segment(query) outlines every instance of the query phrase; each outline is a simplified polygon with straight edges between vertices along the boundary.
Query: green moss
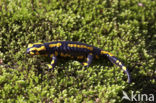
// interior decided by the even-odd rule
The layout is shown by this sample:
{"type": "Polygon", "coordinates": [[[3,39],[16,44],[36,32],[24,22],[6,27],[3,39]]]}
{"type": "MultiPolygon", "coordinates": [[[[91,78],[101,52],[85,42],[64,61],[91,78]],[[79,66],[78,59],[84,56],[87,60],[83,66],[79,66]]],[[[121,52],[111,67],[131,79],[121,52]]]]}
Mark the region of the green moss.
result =
{"type": "Polygon", "coordinates": [[[59,0],[61,1],[53,0],[44,0],[40,1],[36,0],[27,0],[23,1],[15,0],[10,1],[8,0],[2,0],[0,3],[0,74],[0,102],[52,102],[79,103],[83,102],[92,103],[117,103],[121,102],[122,94],[123,90],[129,93],[132,91],[137,91],[141,93],[156,94],[154,90],[156,82],[155,77],[156,73],[155,68],[156,55],[155,54],[156,49],[154,49],[156,40],[155,38],[156,30],[155,16],[156,2],[151,0],[135,1],[127,0],[129,1],[120,0],[116,1],[90,0],[59,0]],[[123,61],[128,68],[130,72],[132,80],[132,84],[126,84],[126,77],[118,67],[107,63],[107,59],[103,61],[96,61],[89,68],[85,68],[75,61],[70,61],[66,62],[63,60],[57,65],[54,71],[46,71],[46,64],[50,62],[50,58],[44,58],[40,56],[32,57],[25,55],[26,48],[29,43],[56,41],[58,40],[79,41],[85,43],[90,44],[111,52],[123,61]]]}

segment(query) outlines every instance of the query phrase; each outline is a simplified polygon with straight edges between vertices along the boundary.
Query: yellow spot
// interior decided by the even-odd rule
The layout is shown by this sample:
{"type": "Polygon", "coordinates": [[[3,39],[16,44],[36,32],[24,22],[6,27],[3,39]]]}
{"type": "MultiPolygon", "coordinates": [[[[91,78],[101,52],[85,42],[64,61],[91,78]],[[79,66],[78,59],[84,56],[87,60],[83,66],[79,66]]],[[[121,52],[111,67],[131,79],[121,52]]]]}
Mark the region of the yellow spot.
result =
{"type": "Polygon", "coordinates": [[[126,71],[126,67],[124,66],[121,68],[125,71],[126,71]]]}
{"type": "Polygon", "coordinates": [[[56,44],[49,44],[50,49],[51,48],[56,46],[56,44]]]}
{"type": "Polygon", "coordinates": [[[97,58],[95,59],[99,59],[99,56],[98,55],[94,56],[97,58]]]}
{"type": "Polygon", "coordinates": [[[34,55],[34,52],[30,52],[31,55],[34,55]]]}
{"type": "Polygon", "coordinates": [[[111,56],[112,56],[114,55],[106,51],[101,51],[101,54],[107,54],[111,56]]]}
{"type": "Polygon", "coordinates": [[[80,48],[84,48],[84,45],[80,45],[80,48]]]}
{"type": "Polygon", "coordinates": [[[93,49],[93,47],[88,47],[88,48],[91,52],[93,49]]]}
{"type": "Polygon", "coordinates": [[[84,45],[83,44],[83,48],[87,48],[86,49],[88,48],[84,45]]]}
{"type": "Polygon", "coordinates": [[[89,64],[85,62],[85,63],[82,64],[85,66],[87,66],[89,64]]]}
{"type": "Polygon", "coordinates": [[[122,65],[121,61],[120,63],[119,61],[119,65],[122,65]]]}
{"type": "Polygon", "coordinates": [[[62,44],[61,43],[57,43],[57,47],[60,47],[62,44]]]}
{"type": "Polygon", "coordinates": [[[33,46],[33,44],[29,44],[28,47],[29,48],[33,46]]]}
{"type": "Polygon", "coordinates": [[[78,45],[76,46],[79,48],[82,46],[78,45]]]}
{"type": "Polygon", "coordinates": [[[89,61],[89,58],[87,58],[87,61],[89,61]]]}
{"type": "Polygon", "coordinates": [[[55,51],[55,56],[58,56],[58,52],[55,51]]]}
{"type": "Polygon", "coordinates": [[[55,61],[53,60],[52,59],[51,64],[54,64],[55,61]]]}
{"type": "Polygon", "coordinates": [[[46,65],[50,68],[48,69],[52,69],[52,66],[49,64],[46,65]]]}
{"type": "Polygon", "coordinates": [[[73,47],[75,45],[71,44],[70,47],[73,47]]]}
{"type": "Polygon", "coordinates": [[[116,61],[117,65],[120,61],[118,60],[116,61]]]}
{"type": "Polygon", "coordinates": [[[33,45],[42,44],[44,43],[33,43],[35,44],[30,44],[29,43],[28,48],[33,47],[33,45]]]}
{"type": "Polygon", "coordinates": [[[76,47],[78,45],[74,44],[73,43],[73,47],[76,47]]]}

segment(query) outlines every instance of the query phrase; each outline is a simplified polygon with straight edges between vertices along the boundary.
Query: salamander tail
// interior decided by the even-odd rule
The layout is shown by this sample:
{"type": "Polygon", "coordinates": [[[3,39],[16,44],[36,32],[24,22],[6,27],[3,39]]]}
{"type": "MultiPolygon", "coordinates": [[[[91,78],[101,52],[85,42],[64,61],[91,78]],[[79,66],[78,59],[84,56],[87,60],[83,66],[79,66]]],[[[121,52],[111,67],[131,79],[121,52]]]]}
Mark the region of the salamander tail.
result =
{"type": "Polygon", "coordinates": [[[126,68],[122,62],[120,62],[120,60],[114,56],[112,56],[114,55],[106,51],[102,50],[101,49],[101,53],[102,55],[106,55],[110,61],[114,64],[115,64],[121,68],[127,75],[128,79],[128,83],[130,83],[130,75],[127,68],[126,68]]]}
{"type": "Polygon", "coordinates": [[[126,68],[122,62],[119,62],[121,61],[114,56],[110,56],[110,54],[108,57],[110,61],[114,64],[115,64],[121,68],[127,75],[128,79],[128,83],[130,83],[130,75],[127,68],[126,68]]]}

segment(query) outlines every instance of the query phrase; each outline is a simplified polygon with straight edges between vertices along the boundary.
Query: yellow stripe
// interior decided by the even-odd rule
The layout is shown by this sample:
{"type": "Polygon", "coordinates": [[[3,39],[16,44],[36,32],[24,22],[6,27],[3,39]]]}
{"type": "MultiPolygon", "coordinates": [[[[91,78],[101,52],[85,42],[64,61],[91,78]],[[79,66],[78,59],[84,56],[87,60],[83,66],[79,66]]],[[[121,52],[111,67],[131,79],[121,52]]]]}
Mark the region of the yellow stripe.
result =
{"type": "Polygon", "coordinates": [[[120,61],[118,60],[116,61],[117,65],[120,61]]]}
{"type": "Polygon", "coordinates": [[[44,44],[42,43],[34,43],[32,44],[28,44],[28,48],[33,47],[35,45],[40,44],[44,44]]]}
{"type": "Polygon", "coordinates": [[[107,54],[111,56],[112,56],[114,55],[106,51],[101,51],[101,54],[107,54]]]}
{"type": "Polygon", "coordinates": [[[35,51],[39,51],[46,50],[45,46],[41,46],[40,48],[35,48],[37,47],[31,48],[30,47],[30,51],[37,50],[35,51]]]}
{"type": "Polygon", "coordinates": [[[38,51],[46,50],[45,46],[41,46],[40,48],[37,48],[37,52],[38,51]]]}

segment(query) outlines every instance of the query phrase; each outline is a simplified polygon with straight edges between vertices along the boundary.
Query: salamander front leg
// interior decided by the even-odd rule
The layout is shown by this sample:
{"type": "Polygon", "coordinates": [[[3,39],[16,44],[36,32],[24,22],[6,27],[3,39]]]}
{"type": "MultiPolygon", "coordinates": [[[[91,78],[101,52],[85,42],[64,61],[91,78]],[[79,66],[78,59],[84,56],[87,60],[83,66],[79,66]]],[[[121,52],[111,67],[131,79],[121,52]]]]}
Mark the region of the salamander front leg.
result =
{"type": "Polygon", "coordinates": [[[91,63],[93,59],[93,54],[91,53],[89,53],[87,57],[87,61],[82,63],[84,64],[83,65],[86,67],[88,67],[91,63]]]}
{"type": "Polygon", "coordinates": [[[57,61],[57,57],[56,56],[52,56],[52,59],[51,64],[48,64],[49,70],[53,70],[55,66],[57,61]]]}

